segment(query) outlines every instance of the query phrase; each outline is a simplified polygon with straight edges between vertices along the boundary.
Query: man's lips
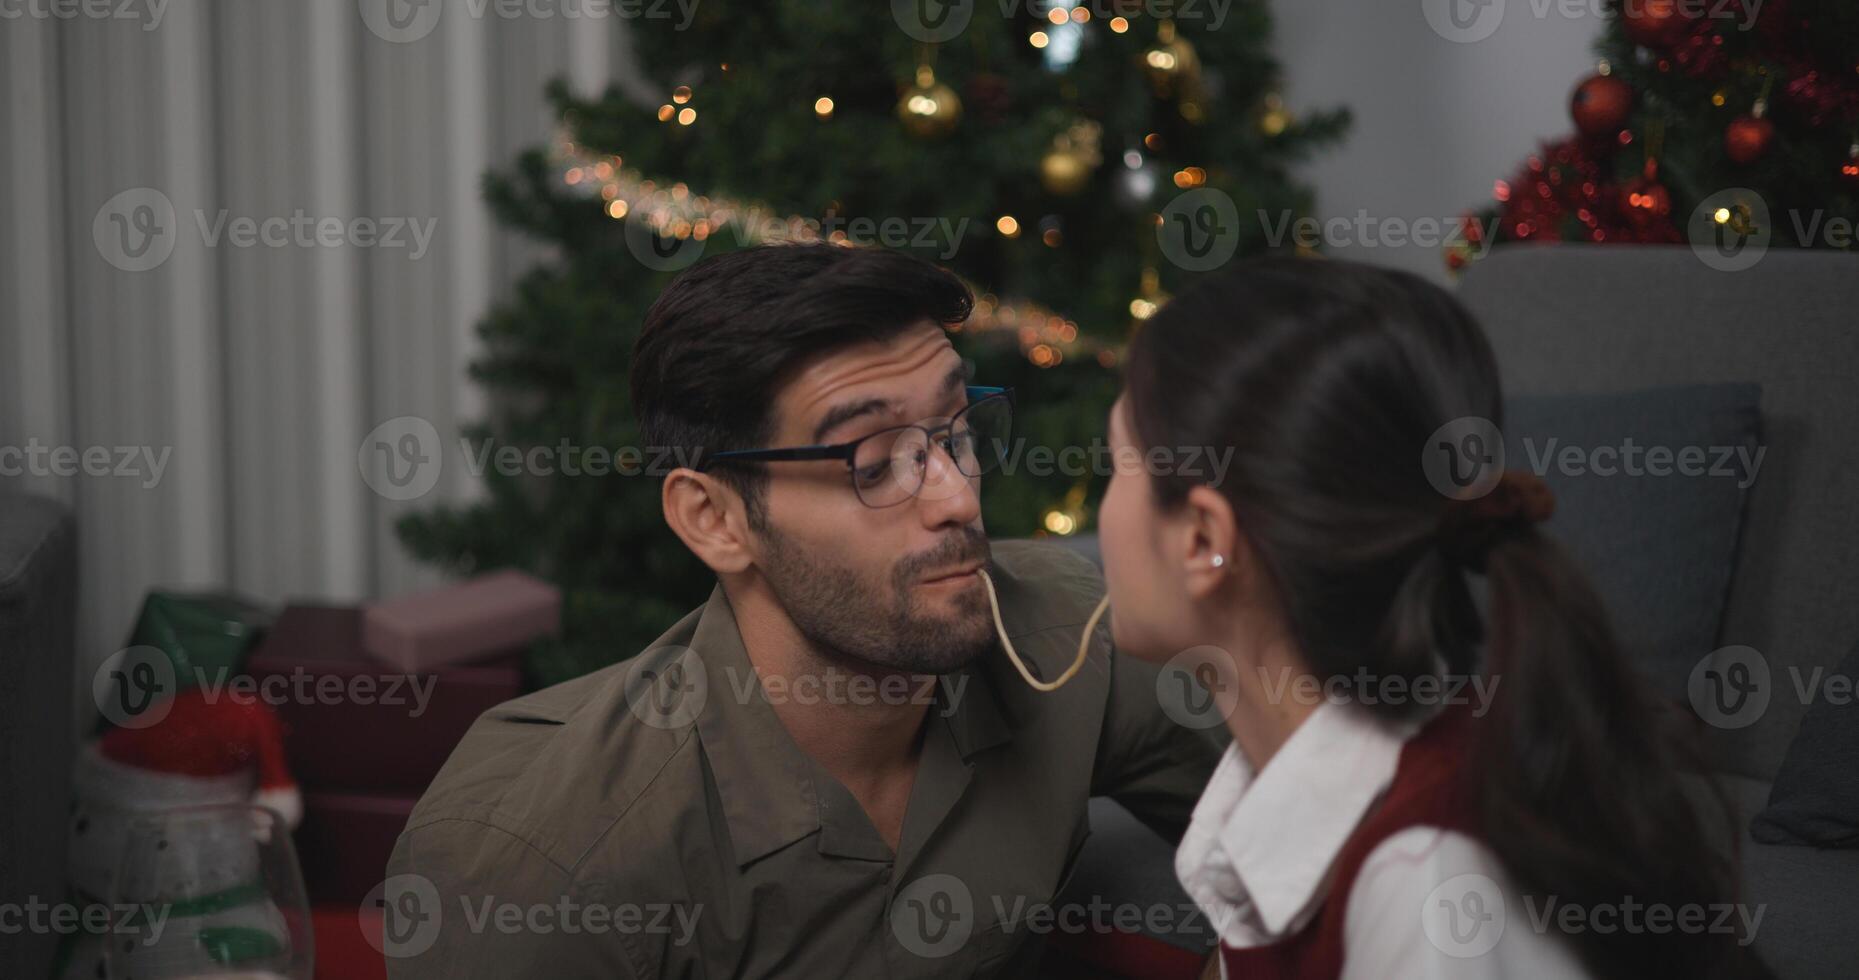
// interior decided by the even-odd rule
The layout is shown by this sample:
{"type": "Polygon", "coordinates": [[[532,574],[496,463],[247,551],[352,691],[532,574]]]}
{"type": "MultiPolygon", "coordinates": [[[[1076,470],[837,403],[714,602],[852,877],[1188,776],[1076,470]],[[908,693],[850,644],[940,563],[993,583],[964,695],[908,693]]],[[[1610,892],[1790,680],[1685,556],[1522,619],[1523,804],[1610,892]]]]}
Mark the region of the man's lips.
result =
{"type": "Polygon", "coordinates": [[[952,583],[973,575],[982,567],[983,562],[976,561],[958,567],[923,579],[923,584],[952,583]]]}

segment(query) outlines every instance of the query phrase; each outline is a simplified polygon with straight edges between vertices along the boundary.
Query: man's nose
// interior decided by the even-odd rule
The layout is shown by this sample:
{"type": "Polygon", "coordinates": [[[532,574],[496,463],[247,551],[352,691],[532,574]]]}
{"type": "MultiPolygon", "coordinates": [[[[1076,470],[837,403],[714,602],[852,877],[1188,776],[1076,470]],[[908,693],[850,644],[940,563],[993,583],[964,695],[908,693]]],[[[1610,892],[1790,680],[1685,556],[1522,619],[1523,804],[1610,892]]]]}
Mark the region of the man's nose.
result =
{"type": "Polygon", "coordinates": [[[933,444],[925,464],[924,482],[916,500],[926,526],[936,527],[948,524],[970,525],[980,516],[978,480],[963,474],[945,447],[940,444],[933,444]]]}

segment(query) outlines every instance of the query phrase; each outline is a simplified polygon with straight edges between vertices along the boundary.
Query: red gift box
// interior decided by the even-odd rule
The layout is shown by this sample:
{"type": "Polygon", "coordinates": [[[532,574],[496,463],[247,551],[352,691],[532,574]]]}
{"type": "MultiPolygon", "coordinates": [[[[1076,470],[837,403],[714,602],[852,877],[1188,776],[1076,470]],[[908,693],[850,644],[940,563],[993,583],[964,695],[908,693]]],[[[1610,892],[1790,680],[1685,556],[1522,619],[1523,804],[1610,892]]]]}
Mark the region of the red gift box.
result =
{"type": "Polygon", "coordinates": [[[417,797],[361,794],[313,793],[305,795],[305,818],[294,834],[308,896],[313,903],[345,904],[354,909],[386,878],[386,867],[396,841],[413,810],[417,797]]]}
{"type": "Polygon", "coordinates": [[[399,597],[369,605],[364,612],[363,647],[378,659],[405,671],[424,671],[516,648],[559,631],[562,598],[557,587],[520,571],[504,569],[424,593],[399,597]]]}
{"type": "Polygon", "coordinates": [[[419,674],[398,673],[364,653],[361,643],[362,612],[357,608],[296,605],[284,610],[246,665],[260,697],[274,705],[286,726],[285,749],[293,776],[306,792],[361,792],[416,797],[424,791],[471,724],[485,710],[523,694],[521,658],[513,655],[493,661],[419,674]]]}
{"type": "Polygon", "coordinates": [[[387,980],[382,934],[383,912],[378,909],[360,909],[347,903],[313,906],[311,913],[315,947],[315,980],[387,980]]]}

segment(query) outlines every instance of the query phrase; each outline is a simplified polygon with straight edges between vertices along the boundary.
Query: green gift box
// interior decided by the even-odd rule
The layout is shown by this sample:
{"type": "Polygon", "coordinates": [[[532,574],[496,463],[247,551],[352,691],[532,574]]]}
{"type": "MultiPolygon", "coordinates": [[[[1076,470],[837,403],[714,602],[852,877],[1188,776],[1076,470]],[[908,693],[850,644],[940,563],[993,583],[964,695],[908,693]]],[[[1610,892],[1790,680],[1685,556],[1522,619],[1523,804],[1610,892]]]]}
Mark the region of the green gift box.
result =
{"type": "Polygon", "coordinates": [[[243,660],[275,616],[271,610],[239,596],[222,593],[185,593],[154,591],[148,593],[128,645],[153,647],[161,651],[173,665],[177,690],[196,686],[205,678],[218,685],[242,670],[243,660]]]}

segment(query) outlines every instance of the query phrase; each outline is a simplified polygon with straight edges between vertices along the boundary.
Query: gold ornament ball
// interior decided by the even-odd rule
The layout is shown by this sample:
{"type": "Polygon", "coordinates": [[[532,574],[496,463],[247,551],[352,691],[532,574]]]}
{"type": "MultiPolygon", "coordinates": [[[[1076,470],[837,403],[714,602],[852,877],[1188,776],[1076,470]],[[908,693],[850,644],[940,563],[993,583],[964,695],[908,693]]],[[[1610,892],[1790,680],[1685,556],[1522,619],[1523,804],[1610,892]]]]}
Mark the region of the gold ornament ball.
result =
{"type": "Polygon", "coordinates": [[[1075,195],[1088,185],[1093,169],[1078,151],[1068,148],[1053,148],[1041,159],[1040,173],[1042,186],[1050,193],[1062,196],[1075,195]]]}
{"type": "Polygon", "coordinates": [[[1157,95],[1166,97],[1178,94],[1189,96],[1198,83],[1200,68],[1198,56],[1192,45],[1178,36],[1173,22],[1164,20],[1160,25],[1156,43],[1143,53],[1143,67],[1157,95]]]}
{"type": "Polygon", "coordinates": [[[926,65],[918,68],[915,81],[904,93],[897,106],[897,114],[907,131],[918,138],[936,138],[946,135],[953,130],[961,114],[960,100],[952,89],[936,80],[930,68],[926,65]]]}
{"type": "Polygon", "coordinates": [[[1272,94],[1265,97],[1263,109],[1259,117],[1259,127],[1262,133],[1269,137],[1276,137],[1281,135],[1290,127],[1292,120],[1289,112],[1285,109],[1282,97],[1276,94],[1272,94]]]}
{"type": "Polygon", "coordinates": [[[1082,191],[1101,162],[1101,124],[1091,119],[1077,119],[1063,132],[1056,135],[1040,163],[1041,185],[1050,193],[1060,196],[1070,196],[1082,191]]]}

